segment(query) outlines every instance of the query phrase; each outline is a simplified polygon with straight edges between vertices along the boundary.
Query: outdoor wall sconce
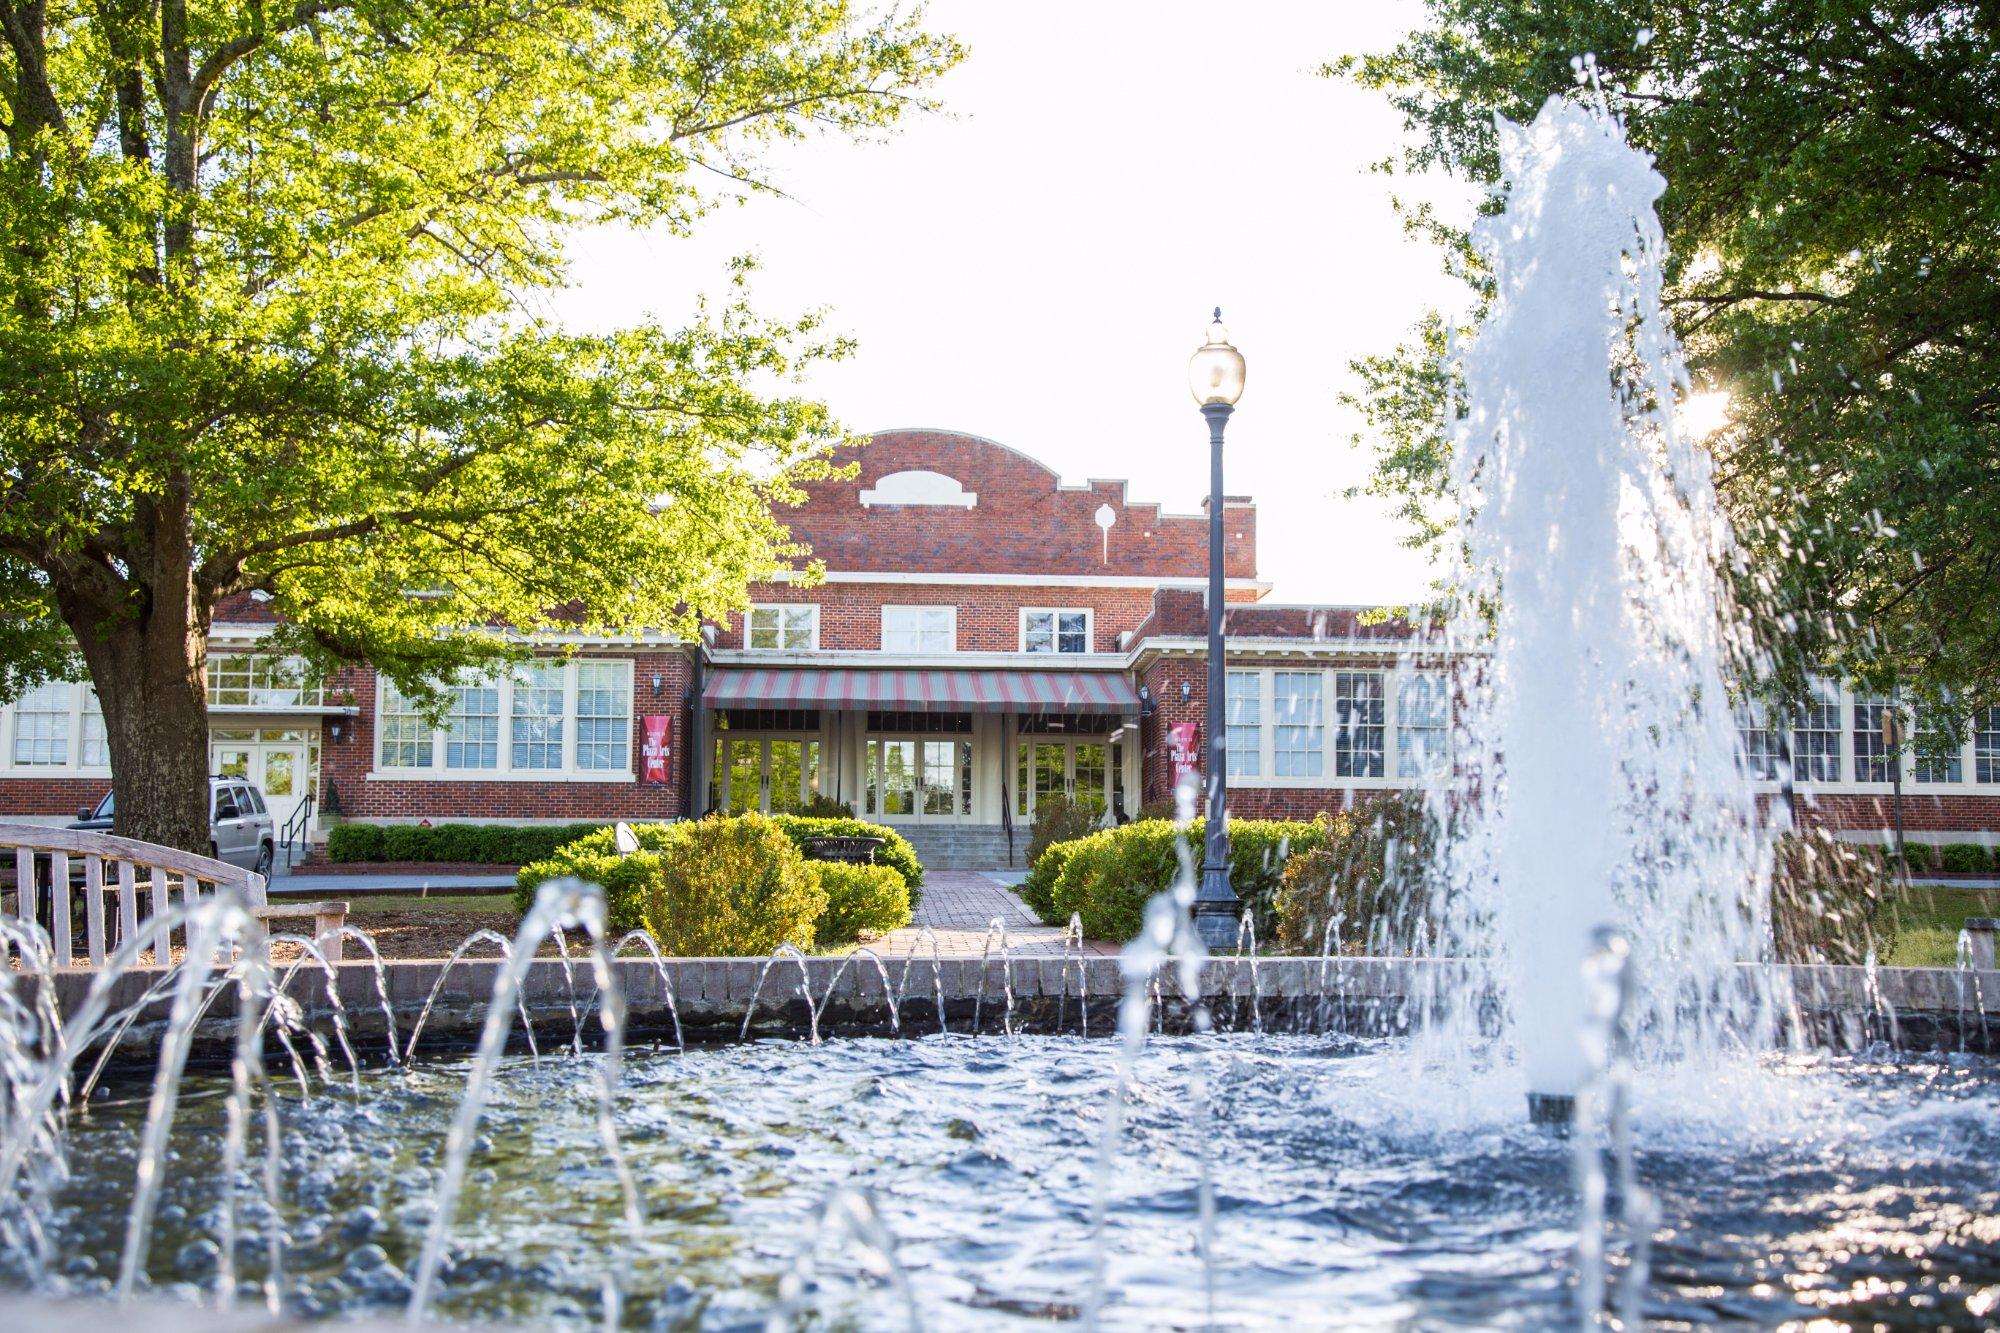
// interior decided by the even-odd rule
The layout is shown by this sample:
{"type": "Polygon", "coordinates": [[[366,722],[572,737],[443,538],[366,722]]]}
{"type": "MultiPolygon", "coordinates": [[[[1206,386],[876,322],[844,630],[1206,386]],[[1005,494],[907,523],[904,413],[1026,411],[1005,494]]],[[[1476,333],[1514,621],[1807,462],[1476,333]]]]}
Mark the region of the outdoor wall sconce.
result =
{"type": "Polygon", "coordinates": [[[329,729],[329,736],[332,741],[337,742],[341,739],[342,731],[342,724],[336,721],[330,724],[329,729]]]}
{"type": "Polygon", "coordinates": [[[651,677],[651,685],[654,693],[659,693],[662,687],[663,681],[662,675],[658,673],[654,673],[651,677]]]}
{"type": "Polygon", "coordinates": [[[1184,702],[1188,701],[1191,697],[1191,682],[1183,681],[1180,684],[1180,692],[1184,702]]]}

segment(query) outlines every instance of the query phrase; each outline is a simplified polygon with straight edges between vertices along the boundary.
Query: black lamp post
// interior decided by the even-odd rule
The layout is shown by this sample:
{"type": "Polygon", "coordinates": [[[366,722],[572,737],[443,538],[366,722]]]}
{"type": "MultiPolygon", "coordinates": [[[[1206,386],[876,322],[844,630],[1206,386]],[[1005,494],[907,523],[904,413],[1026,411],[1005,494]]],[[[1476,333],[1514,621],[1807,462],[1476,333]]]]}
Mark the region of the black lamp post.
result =
{"type": "Polygon", "coordinates": [[[1236,944],[1240,902],[1230,883],[1226,798],[1226,666],[1224,656],[1224,522],[1223,443],[1225,426],[1245,385],[1245,358],[1229,342],[1217,308],[1205,342],[1190,361],[1190,387],[1209,426],[1211,461],[1208,591],[1206,807],[1205,846],[1201,877],[1192,911],[1192,924],[1197,935],[1212,952],[1230,949],[1236,944]]]}

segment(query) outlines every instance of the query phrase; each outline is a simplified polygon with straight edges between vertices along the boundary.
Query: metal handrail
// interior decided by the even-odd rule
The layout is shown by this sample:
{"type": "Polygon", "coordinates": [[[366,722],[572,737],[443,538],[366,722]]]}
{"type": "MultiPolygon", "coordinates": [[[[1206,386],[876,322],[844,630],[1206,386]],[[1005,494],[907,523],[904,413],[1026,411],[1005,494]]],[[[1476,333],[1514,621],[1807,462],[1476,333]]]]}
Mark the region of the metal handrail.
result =
{"type": "Polygon", "coordinates": [[[315,812],[316,802],[314,793],[309,789],[303,800],[280,830],[278,835],[282,845],[288,871],[296,864],[295,844],[309,844],[311,822],[315,812]]]}

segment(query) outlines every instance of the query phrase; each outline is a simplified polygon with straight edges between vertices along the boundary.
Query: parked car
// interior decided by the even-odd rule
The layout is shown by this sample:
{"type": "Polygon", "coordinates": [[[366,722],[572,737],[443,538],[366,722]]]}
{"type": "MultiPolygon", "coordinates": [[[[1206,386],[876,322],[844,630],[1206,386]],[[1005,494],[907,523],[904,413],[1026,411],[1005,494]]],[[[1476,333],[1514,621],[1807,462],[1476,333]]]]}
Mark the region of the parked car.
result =
{"type": "MultiPolygon", "coordinates": [[[[274,825],[258,786],[241,779],[209,777],[211,856],[268,877],[272,869],[275,852],[274,825]]],[[[114,824],[114,794],[108,791],[95,806],[82,808],[71,828],[110,832],[114,824]]]]}

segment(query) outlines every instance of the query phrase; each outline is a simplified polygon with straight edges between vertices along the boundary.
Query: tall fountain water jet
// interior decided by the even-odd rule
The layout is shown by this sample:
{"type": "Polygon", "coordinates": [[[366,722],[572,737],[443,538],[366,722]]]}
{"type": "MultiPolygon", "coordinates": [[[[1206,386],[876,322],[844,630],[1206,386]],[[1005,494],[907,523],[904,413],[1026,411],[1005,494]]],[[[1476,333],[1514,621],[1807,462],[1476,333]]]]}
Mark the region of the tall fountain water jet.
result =
{"type": "Polygon", "coordinates": [[[1608,113],[1553,98],[1529,126],[1498,123],[1506,208],[1476,229],[1495,282],[1492,316],[1458,360],[1466,398],[1455,426],[1453,464],[1464,556],[1454,636],[1489,639],[1492,653],[1466,691],[1457,782],[1442,798],[1451,829],[1437,926],[1444,953],[1473,958],[1504,1001],[1533,1109],[1559,1116],[1582,1080],[1583,963],[1595,928],[1612,924],[1631,940],[1642,989],[1634,1025],[1657,1054],[1710,1043],[1721,1028],[1751,1037],[1757,1003],[1736,981],[1734,963],[1758,958],[1767,911],[1752,792],[1740,767],[1726,686],[1750,643],[1722,578],[1735,550],[1715,502],[1708,455],[1676,434],[1671,405],[1686,379],[1660,303],[1661,231],[1652,207],[1666,184],[1608,113]]]}

